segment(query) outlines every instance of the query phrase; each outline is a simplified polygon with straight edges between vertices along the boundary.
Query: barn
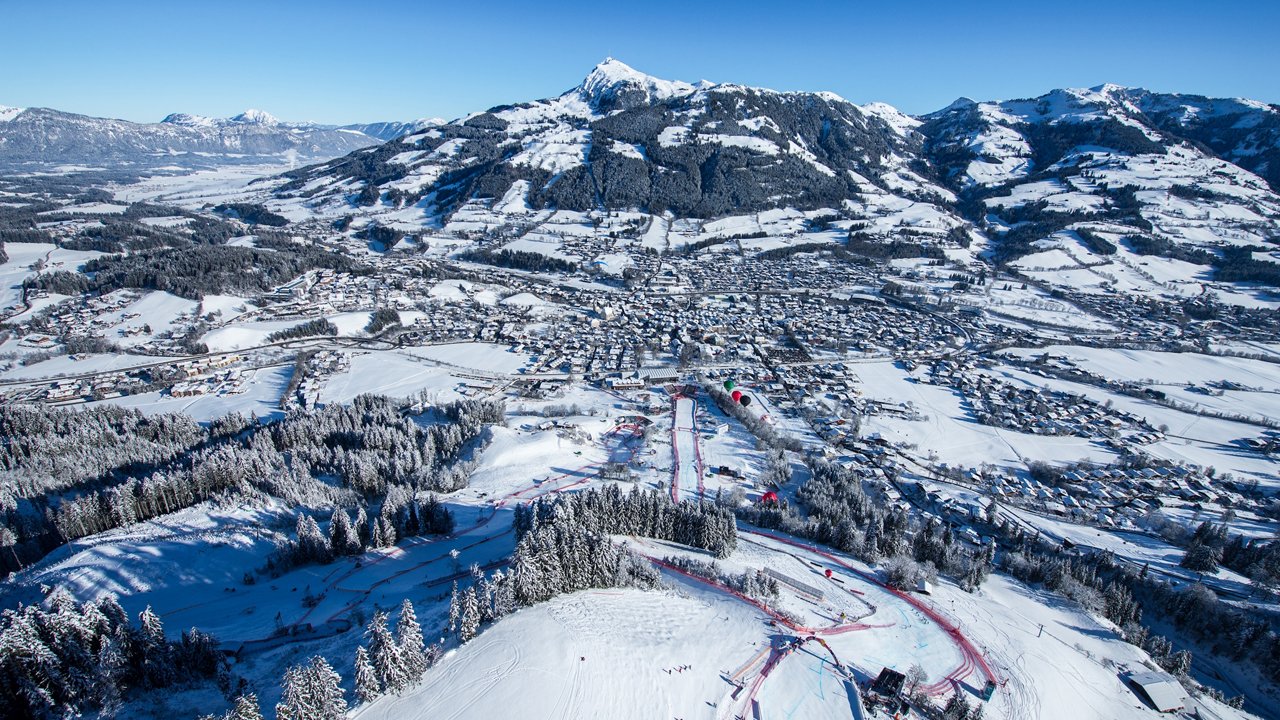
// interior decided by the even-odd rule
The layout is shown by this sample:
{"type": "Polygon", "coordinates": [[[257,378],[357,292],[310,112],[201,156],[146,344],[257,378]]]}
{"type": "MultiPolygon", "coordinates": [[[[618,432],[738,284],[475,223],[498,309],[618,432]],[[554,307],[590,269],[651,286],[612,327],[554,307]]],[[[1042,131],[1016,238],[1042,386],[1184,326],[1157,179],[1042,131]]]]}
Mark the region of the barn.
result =
{"type": "Polygon", "coordinates": [[[1166,673],[1153,672],[1130,673],[1128,680],[1136,693],[1156,709],[1161,712],[1171,712],[1184,709],[1187,699],[1186,692],[1176,678],[1166,673]]]}

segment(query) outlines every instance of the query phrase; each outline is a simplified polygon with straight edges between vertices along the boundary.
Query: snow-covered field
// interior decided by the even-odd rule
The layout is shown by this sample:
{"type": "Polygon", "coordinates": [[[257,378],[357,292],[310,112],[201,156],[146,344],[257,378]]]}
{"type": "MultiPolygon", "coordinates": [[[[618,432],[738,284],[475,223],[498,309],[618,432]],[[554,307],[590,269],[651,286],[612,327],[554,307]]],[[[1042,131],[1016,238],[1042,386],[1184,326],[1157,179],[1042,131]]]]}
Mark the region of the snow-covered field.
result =
{"type": "Polygon", "coordinates": [[[1023,467],[1030,459],[1062,463],[1087,460],[1104,464],[1116,458],[1115,451],[1099,443],[1083,438],[1067,436],[1039,436],[978,424],[962,406],[959,394],[950,388],[916,382],[921,375],[909,373],[892,360],[857,364],[856,369],[866,397],[894,403],[910,403],[926,418],[917,422],[889,415],[872,415],[863,422],[863,436],[878,434],[889,440],[917,445],[919,452],[925,455],[935,454],[940,462],[965,467],[976,467],[986,463],[1009,467],[1023,467]]]}
{"type": "MultiPolygon", "coordinates": [[[[1264,486],[1275,487],[1279,484],[1276,458],[1243,451],[1236,441],[1257,436],[1263,428],[1236,421],[1202,416],[1168,407],[1152,401],[1112,392],[1090,385],[1041,377],[1016,369],[1007,369],[1000,374],[1004,378],[1028,387],[1044,387],[1083,395],[1099,403],[1112,402],[1115,408],[1143,417],[1153,427],[1167,427],[1166,439],[1144,446],[1144,451],[1158,458],[1191,463],[1202,467],[1229,468],[1234,475],[1242,479],[1255,478],[1264,486]]],[[[1257,415],[1258,406],[1247,400],[1231,406],[1234,411],[1257,415]]],[[[1260,395],[1264,400],[1263,406],[1270,406],[1271,395],[1267,393],[1247,393],[1260,395]]]]}
{"type": "Polygon", "coordinates": [[[436,361],[448,365],[461,368],[507,375],[515,373],[529,364],[529,356],[512,352],[505,346],[482,343],[470,343],[464,342],[412,348],[403,351],[407,354],[436,361]]]}
{"type": "Polygon", "coordinates": [[[47,243],[14,243],[10,242],[3,245],[9,260],[0,265],[0,314],[8,314],[7,308],[19,308],[22,298],[22,281],[36,274],[35,265],[40,264],[43,272],[58,270],[74,270],[89,260],[104,254],[99,252],[70,250],[47,243]]]}
{"type": "Polygon", "coordinates": [[[1045,353],[1069,358],[1081,367],[1107,378],[1123,381],[1139,382],[1148,385],[1203,384],[1225,380],[1265,391],[1280,392],[1280,365],[1251,359],[1186,353],[1175,353],[1141,350],[1097,348],[1078,346],[1051,345],[1033,350],[1016,351],[1017,355],[1024,357],[1038,356],[1045,353]]]}
{"type": "Polygon", "coordinates": [[[350,371],[328,377],[320,396],[323,402],[347,402],[360,395],[370,393],[381,394],[396,397],[406,397],[421,391],[428,391],[438,397],[440,402],[447,402],[458,397],[456,390],[459,380],[456,376],[451,375],[448,370],[405,354],[380,352],[352,354],[350,371]]]}
{"type": "Polygon", "coordinates": [[[289,170],[293,166],[286,164],[264,165],[229,165],[215,169],[183,174],[157,175],[138,182],[113,188],[115,198],[122,202],[150,202],[168,204],[191,209],[199,209],[205,205],[238,200],[242,198],[246,187],[252,181],[289,170]]]}
{"type": "Polygon", "coordinates": [[[0,374],[0,379],[9,380],[44,378],[121,370],[144,365],[156,363],[171,359],[164,357],[117,354],[96,355],[71,357],[66,355],[59,356],[33,364],[15,367],[0,374]]]}
{"type": "Polygon", "coordinates": [[[399,697],[387,696],[353,714],[363,720],[413,720],[439,717],[470,718],[507,717],[514,709],[528,717],[616,718],[715,717],[716,703],[727,702],[731,687],[719,676],[768,646],[767,630],[754,608],[715,593],[691,588],[686,598],[674,593],[647,593],[634,590],[582,592],[515,613],[465,647],[445,658],[421,685],[399,697]],[[689,670],[674,670],[689,664],[689,670]]]}

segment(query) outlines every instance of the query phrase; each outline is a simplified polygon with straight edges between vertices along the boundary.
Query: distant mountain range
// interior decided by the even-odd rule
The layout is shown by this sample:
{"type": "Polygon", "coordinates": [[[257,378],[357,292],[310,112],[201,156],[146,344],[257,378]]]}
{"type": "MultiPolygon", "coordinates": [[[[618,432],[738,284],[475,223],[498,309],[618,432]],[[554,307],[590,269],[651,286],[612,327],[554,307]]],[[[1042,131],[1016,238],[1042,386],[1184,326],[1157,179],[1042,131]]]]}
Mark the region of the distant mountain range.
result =
{"type": "Polygon", "coordinates": [[[403,224],[412,217],[439,227],[464,206],[485,214],[487,227],[528,224],[519,218],[544,209],[627,211],[703,220],[789,208],[842,220],[884,237],[989,241],[1008,256],[1030,253],[1032,244],[1064,231],[1107,234],[1098,249],[1132,236],[1136,247],[1164,248],[1166,243],[1254,246],[1280,239],[1280,107],[1256,101],[1158,93],[1109,85],[1088,89],[1055,90],[1036,98],[998,102],[962,99],[937,112],[915,118],[882,103],[858,105],[827,92],[781,92],[726,83],[685,83],[657,79],[610,58],[593,69],[582,82],[556,98],[496,107],[285,174],[273,190],[278,201],[301,201],[320,215],[351,214],[403,224]]]}
{"type": "Polygon", "coordinates": [[[28,164],[69,164],[95,166],[206,165],[227,162],[254,162],[292,158],[309,161],[334,157],[437,124],[443,121],[387,122],[341,126],[284,122],[261,110],[248,110],[227,120],[175,112],[158,123],[139,123],[74,114],[46,108],[0,108],[0,166],[13,167],[28,164]]]}
{"type": "MultiPolygon", "coordinates": [[[[337,127],[283,122],[255,109],[225,120],[176,113],[153,125],[101,119],[43,109],[0,109],[0,164],[69,163],[115,167],[122,164],[203,164],[289,158],[309,163],[253,188],[262,201],[305,207],[319,218],[363,217],[366,222],[445,227],[464,206],[474,227],[529,227],[530,214],[545,210],[624,211],[701,221],[788,208],[883,241],[909,238],[965,248],[974,242],[1006,260],[1043,250],[1046,242],[1086,247],[1078,252],[1103,254],[1121,242],[1140,254],[1159,254],[1205,265],[1209,256],[1177,249],[1186,245],[1216,253],[1218,260],[1254,264],[1237,277],[1280,277],[1273,263],[1251,255],[1280,241],[1280,107],[1252,100],[1160,93],[1108,85],[1087,89],[1059,89],[1031,99],[979,102],[963,98],[934,113],[912,117],[884,103],[857,105],[828,92],[782,92],[727,83],[666,81],[608,58],[574,87],[554,98],[497,107],[448,122],[384,123],[337,127]]],[[[1068,254],[1084,266],[1094,261],[1072,249],[1068,254]]]]}

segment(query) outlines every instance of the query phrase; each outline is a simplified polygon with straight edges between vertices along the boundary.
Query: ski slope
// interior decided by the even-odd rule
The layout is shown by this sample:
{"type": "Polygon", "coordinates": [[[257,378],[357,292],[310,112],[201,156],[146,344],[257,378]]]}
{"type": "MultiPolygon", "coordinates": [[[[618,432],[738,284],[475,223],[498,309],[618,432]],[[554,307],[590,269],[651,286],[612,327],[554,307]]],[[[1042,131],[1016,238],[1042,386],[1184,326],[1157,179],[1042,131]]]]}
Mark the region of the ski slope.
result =
{"type": "MultiPolygon", "coordinates": [[[[680,593],[648,593],[632,590],[582,592],[519,611],[481,634],[475,641],[445,658],[422,683],[400,697],[386,696],[352,714],[358,720],[423,720],[441,718],[497,718],[518,716],[537,718],[715,718],[735,688],[720,677],[769,646],[768,629],[754,608],[712,590],[682,585],[680,593]]],[[[841,715],[839,704],[807,718],[849,718],[847,703],[841,715]]],[[[803,701],[809,690],[800,685],[794,697],[788,695],[783,702],[803,701]]],[[[776,693],[786,693],[786,686],[778,685],[776,693]]]]}
{"type": "Polygon", "coordinates": [[[698,438],[695,414],[698,403],[692,398],[681,395],[675,395],[673,405],[672,446],[674,459],[671,492],[673,501],[704,496],[702,461],[698,438]]]}

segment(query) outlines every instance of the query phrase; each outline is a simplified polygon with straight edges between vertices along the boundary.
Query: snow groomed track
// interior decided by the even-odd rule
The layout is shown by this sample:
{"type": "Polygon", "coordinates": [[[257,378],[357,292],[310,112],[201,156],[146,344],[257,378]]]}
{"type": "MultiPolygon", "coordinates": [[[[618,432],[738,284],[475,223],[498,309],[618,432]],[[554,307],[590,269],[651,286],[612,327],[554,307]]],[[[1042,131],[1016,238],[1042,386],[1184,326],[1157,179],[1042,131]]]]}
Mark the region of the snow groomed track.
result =
{"type": "Polygon", "coordinates": [[[962,658],[961,664],[935,683],[925,687],[926,692],[935,696],[959,689],[960,682],[979,672],[981,682],[974,688],[980,690],[984,683],[999,684],[999,680],[983,655],[963,633],[960,628],[930,604],[907,592],[903,592],[884,583],[872,575],[860,570],[844,559],[819,547],[779,534],[758,530],[749,530],[739,527],[739,533],[769,540],[801,549],[835,564],[911,606],[944,632],[955,645],[962,658]]]}
{"type": "Polygon", "coordinates": [[[697,488],[697,495],[699,499],[705,498],[704,472],[696,425],[696,400],[683,394],[677,394],[673,396],[671,439],[673,452],[673,466],[671,488],[671,497],[674,502],[680,502],[680,488],[686,488],[686,493],[692,492],[692,488],[697,488]]]}
{"type": "Polygon", "coordinates": [[[769,676],[786,658],[809,642],[819,643],[827,651],[849,697],[850,708],[854,718],[862,718],[864,714],[859,694],[848,673],[848,669],[822,637],[887,627],[889,625],[871,625],[858,622],[841,622],[829,627],[805,627],[757,600],[713,580],[689,572],[652,555],[646,555],[651,562],[668,571],[732,596],[759,609],[771,618],[773,624],[790,630],[797,634],[775,636],[775,644],[761,651],[725,679],[738,687],[721,707],[720,718],[745,717],[748,712],[759,718],[760,712],[757,697],[769,676]],[[763,666],[756,668],[766,656],[763,666]]]}

